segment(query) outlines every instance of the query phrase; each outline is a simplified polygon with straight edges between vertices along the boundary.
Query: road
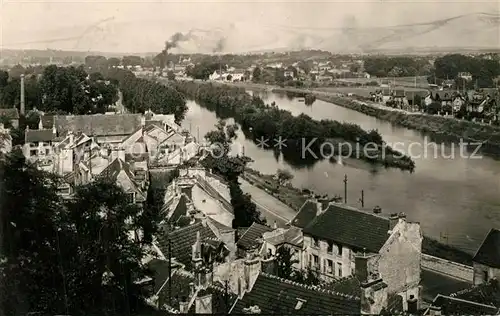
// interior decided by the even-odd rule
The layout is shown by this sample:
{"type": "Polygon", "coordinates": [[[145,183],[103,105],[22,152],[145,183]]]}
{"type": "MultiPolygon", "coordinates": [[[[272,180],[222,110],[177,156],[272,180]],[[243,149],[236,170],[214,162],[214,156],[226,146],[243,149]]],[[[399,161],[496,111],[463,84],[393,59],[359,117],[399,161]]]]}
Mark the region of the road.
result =
{"type": "Polygon", "coordinates": [[[265,191],[256,187],[252,185],[248,182],[241,178],[240,177],[241,188],[244,193],[249,193],[252,197],[252,201],[256,204],[257,208],[266,219],[269,225],[276,221],[278,227],[284,227],[286,223],[293,219],[297,212],[293,209],[277,199],[265,191]]]}

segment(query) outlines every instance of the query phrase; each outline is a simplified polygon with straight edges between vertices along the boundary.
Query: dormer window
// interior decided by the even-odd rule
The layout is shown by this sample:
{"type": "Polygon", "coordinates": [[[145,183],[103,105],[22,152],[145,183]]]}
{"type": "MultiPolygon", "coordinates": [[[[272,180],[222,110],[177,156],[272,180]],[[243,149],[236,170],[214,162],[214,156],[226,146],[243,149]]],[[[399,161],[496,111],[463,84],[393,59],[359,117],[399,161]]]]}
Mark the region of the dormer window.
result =
{"type": "Polygon", "coordinates": [[[303,306],[307,301],[303,299],[297,298],[297,302],[295,308],[296,311],[301,310],[301,309],[303,306]]]}
{"type": "Polygon", "coordinates": [[[318,239],[313,237],[312,239],[313,243],[313,247],[319,248],[319,241],[318,239]]]}

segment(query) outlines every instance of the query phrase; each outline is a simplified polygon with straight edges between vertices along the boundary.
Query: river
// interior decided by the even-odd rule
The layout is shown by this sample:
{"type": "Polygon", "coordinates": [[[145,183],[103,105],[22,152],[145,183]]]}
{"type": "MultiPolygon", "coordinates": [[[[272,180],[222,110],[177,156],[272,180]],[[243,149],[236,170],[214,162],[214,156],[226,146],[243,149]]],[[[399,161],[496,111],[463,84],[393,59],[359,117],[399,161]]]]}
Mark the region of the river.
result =
{"type": "MultiPolygon", "coordinates": [[[[320,194],[344,195],[344,175],[348,175],[348,204],[360,207],[361,190],[364,190],[365,208],[381,207],[384,213],[406,212],[408,220],[420,222],[423,230],[424,234],[473,254],[491,228],[500,226],[500,162],[487,157],[482,158],[461,156],[458,147],[454,148],[455,158],[451,155],[453,151],[450,144],[438,144],[435,149],[429,145],[426,156],[423,149],[425,138],[420,132],[396,127],[386,122],[333,104],[317,100],[310,106],[280,94],[265,92],[258,92],[266,103],[276,102],[279,107],[291,111],[295,116],[304,113],[315,119],[331,119],[358,124],[365,129],[376,129],[389,144],[402,143],[398,149],[403,148],[408,152],[409,147],[416,163],[416,169],[413,174],[395,169],[375,168],[363,162],[345,159],[340,163],[333,163],[327,160],[320,161],[311,167],[303,168],[292,167],[271,151],[261,149],[239,131],[233,150],[243,152],[254,160],[249,166],[266,174],[274,174],[278,168],[290,169],[294,174],[293,185],[300,188],[308,188],[320,194]]],[[[217,122],[216,114],[188,100],[189,109],[183,122],[184,127],[191,130],[192,134],[203,137],[217,122]]]]}

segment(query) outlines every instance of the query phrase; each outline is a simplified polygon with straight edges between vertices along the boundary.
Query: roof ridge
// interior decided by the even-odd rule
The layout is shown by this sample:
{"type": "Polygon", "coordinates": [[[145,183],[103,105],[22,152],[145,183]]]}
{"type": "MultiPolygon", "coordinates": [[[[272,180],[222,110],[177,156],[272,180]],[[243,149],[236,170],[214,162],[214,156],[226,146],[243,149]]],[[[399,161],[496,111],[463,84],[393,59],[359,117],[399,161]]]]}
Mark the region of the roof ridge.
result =
{"type": "Polygon", "coordinates": [[[187,230],[188,228],[192,228],[197,225],[202,225],[202,222],[196,222],[192,224],[185,227],[180,228],[173,231],[172,232],[172,233],[177,232],[184,231],[182,230],[187,230]]]}
{"type": "Polygon", "coordinates": [[[334,291],[322,288],[320,286],[314,285],[308,285],[287,279],[263,272],[260,272],[263,276],[271,278],[286,283],[301,287],[308,290],[312,290],[320,292],[345,298],[351,300],[360,300],[360,298],[358,297],[339,292],[334,291]]]}

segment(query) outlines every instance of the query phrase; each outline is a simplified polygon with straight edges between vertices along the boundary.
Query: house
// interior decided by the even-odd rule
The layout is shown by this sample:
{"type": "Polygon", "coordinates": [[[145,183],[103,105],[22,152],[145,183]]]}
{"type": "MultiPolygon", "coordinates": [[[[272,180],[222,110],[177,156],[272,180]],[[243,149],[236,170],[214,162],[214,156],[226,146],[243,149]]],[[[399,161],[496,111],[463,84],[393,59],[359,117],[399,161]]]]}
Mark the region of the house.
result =
{"type": "Polygon", "coordinates": [[[485,283],[494,278],[500,279],[500,229],[492,228],[477,251],[473,259],[473,266],[474,270],[473,283],[477,285],[485,283]]]}
{"type": "Polygon", "coordinates": [[[184,243],[186,245],[187,256],[190,260],[190,265],[193,269],[191,272],[186,270],[182,264],[177,263],[174,258],[170,264],[167,260],[153,260],[148,264],[151,270],[155,272],[153,290],[154,296],[148,301],[160,310],[176,314],[180,313],[199,314],[227,314],[236,300],[236,295],[227,292],[224,288],[222,284],[213,282],[213,277],[212,268],[223,257],[224,251],[224,247],[214,239],[203,239],[198,231],[194,241],[191,245],[184,243]]]}
{"type": "Polygon", "coordinates": [[[448,109],[452,110],[451,109],[453,105],[453,95],[451,92],[447,91],[436,91],[433,100],[437,102],[441,103],[441,105],[444,110],[448,109]]]}
{"type": "Polygon", "coordinates": [[[491,279],[490,281],[449,295],[444,295],[438,294],[433,301],[428,309],[424,313],[424,315],[432,316],[437,315],[498,315],[500,312],[500,287],[498,279],[491,279]]]}
{"type": "Polygon", "coordinates": [[[0,143],[0,153],[6,154],[7,153],[11,152],[12,148],[12,137],[10,134],[10,129],[8,129],[4,128],[4,124],[0,122],[0,138],[1,136],[0,143]]]}
{"type": "Polygon", "coordinates": [[[28,125],[25,131],[25,143],[23,146],[23,153],[26,158],[31,161],[35,161],[40,160],[50,164],[53,162],[49,162],[54,151],[53,147],[57,141],[57,134],[55,128],[47,129],[30,130],[28,125]]]}
{"type": "Polygon", "coordinates": [[[392,94],[392,101],[395,102],[396,106],[400,108],[404,108],[408,106],[408,100],[406,96],[405,91],[402,89],[395,89],[392,94]]]}
{"type": "Polygon", "coordinates": [[[265,232],[262,237],[263,241],[263,246],[261,250],[261,255],[265,257],[271,257],[276,255],[279,248],[286,247],[290,249],[292,256],[292,260],[296,261],[293,265],[294,269],[300,270],[304,268],[301,266],[302,262],[303,235],[301,229],[297,227],[290,227],[286,229],[282,228],[278,228],[270,232],[265,232]]]}
{"type": "Polygon", "coordinates": [[[420,281],[420,267],[422,234],[418,223],[407,222],[404,214],[392,214],[388,217],[381,215],[379,208],[375,208],[372,212],[367,212],[341,204],[332,202],[304,228],[303,267],[309,267],[318,272],[324,281],[330,281],[354,274],[357,270],[368,263],[367,270],[363,274],[378,273],[388,286],[388,294],[409,295],[413,295],[418,298],[418,285],[420,281]]]}
{"type": "Polygon", "coordinates": [[[458,94],[457,94],[452,98],[452,102],[453,111],[456,112],[460,111],[461,108],[466,104],[466,100],[462,95],[458,94]]]}
{"type": "Polygon", "coordinates": [[[182,264],[186,270],[193,271],[198,265],[193,258],[193,245],[203,249],[210,249],[211,253],[199,258],[202,264],[208,264],[212,267],[222,263],[228,258],[234,257],[235,248],[234,237],[234,233],[228,235],[233,238],[226,238],[222,235],[227,229],[222,230],[218,225],[214,225],[213,221],[205,217],[206,218],[197,219],[192,223],[184,227],[178,228],[173,228],[167,224],[163,224],[157,238],[158,247],[166,258],[171,258],[182,264]]]}
{"type": "Polygon", "coordinates": [[[389,101],[392,100],[392,93],[390,89],[391,88],[383,88],[382,91],[382,103],[384,104],[389,101]]]}
{"type": "Polygon", "coordinates": [[[431,91],[428,91],[428,92],[424,98],[424,105],[427,107],[431,105],[434,101],[433,96],[431,91]]]}
{"type": "Polygon", "coordinates": [[[467,72],[459,72],[457,76],[458,78],[462,78],[468,81],[471,81],[472,79],[472,77],[471,73],[467,72]]]}
{"type": "Polygon", "coordinates": [[[10,122],[11,126],[14,128],[18,128],[19,126],[19,113],[17,109],[18,108],[0,108],[0,117],[3,117],[10,122]]]}
{"type": "Polygon", "coordinates": [[[254,222],[250,227],[243,232],[241,236],[238,236],[237,246],[238,248],[238,253],[240,257],[245,256],[247,252],[255,251],[259,251],[263,242],[263,237],[264,233],[274,230],[270,227],[265,225],[259,224],[254,222]]]}

